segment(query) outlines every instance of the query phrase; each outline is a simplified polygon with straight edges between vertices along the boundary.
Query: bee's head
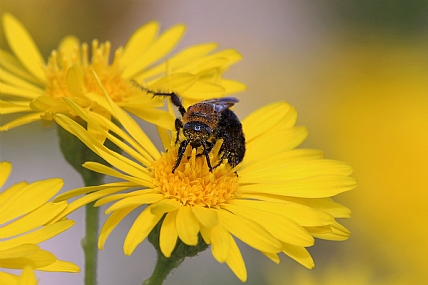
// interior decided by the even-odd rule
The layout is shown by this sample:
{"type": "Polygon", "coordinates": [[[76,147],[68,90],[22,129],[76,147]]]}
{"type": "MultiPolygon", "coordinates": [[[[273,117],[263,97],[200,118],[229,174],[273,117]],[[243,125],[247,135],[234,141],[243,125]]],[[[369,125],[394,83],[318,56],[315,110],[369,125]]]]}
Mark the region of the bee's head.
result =
{"type": "Polygon", "coordinates": [[[203,140],[205,141],[209,139],[213,132],[211,128],[207,125],[203,123],[195,121],[191,121],[193,122],[187,122],[183,127],[183,133],[187,139],[188,138],[189,138],[191,142],[197,143],[203,140]]]}

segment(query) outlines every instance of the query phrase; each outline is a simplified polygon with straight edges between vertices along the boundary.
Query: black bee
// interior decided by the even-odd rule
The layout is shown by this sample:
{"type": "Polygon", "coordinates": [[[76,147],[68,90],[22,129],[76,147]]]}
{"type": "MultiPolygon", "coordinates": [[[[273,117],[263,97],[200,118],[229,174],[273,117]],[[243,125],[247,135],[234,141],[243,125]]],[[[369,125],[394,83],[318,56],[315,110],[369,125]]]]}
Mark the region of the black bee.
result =
{"type": "Polygon", "coordinates": [[[142,87],[142,88],[155,96],[169,97],[173,105],[177,106],[181,116],[181,120],[177,118],[175,121],[175,126],[177,133],[175,143],[178,143],[181,130],[186,140],[181,141],[179,147],[177,160],[172,170],[172,174],[179,165],[187,147],[190,144],[192,148],[203,147],[203,153],[199,155],[205,156],[210,171],[220,165],[224,159],[227,159],[229,164],[233,167],[237,165],[243,160],[245,152],[245,138],[243,133],[242,126],[237,116],[230,109],[234,104],[239,102],[237,98],[231,97],[219,98],[202,101],[193,105],[189,106],[187,111],[183,106],[179,97],[176,93],[153,92],[142,87]],[[221,157],[218,164],[212,167],[209,158],[209,154],[218,139],[224,139],[220,149],[221,157]]]}

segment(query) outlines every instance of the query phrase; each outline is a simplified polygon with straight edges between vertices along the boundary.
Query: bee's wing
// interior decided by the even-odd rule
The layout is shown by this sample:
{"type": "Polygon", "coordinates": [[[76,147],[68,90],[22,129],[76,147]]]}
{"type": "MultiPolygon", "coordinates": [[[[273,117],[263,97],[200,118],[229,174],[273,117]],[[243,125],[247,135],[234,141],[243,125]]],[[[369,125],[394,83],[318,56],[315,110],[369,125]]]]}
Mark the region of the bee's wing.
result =
{"type": "Polygon", "coordinates": [[[219,98],[203,101],[204,103],[208,103],[213,105],[215,111],[219,113],[220,113],[229,108],[233,106],[234,104],[239,102],[239,100],[237,98],[233,97],[222,97],[224,98],[219,98]]]}

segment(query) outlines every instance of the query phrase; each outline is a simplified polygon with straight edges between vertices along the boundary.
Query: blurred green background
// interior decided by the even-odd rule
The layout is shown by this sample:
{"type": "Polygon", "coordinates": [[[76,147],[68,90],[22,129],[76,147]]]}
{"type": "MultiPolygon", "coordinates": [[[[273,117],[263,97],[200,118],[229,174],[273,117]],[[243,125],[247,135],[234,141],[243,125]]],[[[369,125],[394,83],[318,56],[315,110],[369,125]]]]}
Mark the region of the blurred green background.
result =
{"type": "MultiPolygon", "coordinates": [[[[245,59],[230,69],[225,76],[246,83],[249,90],[236,96],[242,101],[236,106],[237,115],[242,118],[260,106],[278,100],[285,100],[297,107],[299,114],[298,124],[308,126],[309,137],[303,146],[325,150],[325,157],[350,162],[355,168],[354,176],[359,180],[359,187],[334,199],[352,209],[352,219],[341,221],[351,232],[351,238],[344,242],[317,241],[310,250],[315,262],[315,268],[309,271],[282,254],[280,264],[276,265],[255,250],[240,244],[247,267],[249,284],[424,284],[428,278],[426,267],[428,228],[428,1],[314,1],[192,0],[148,1],[124,0],[96,1],[0,0],[0,11],[12,13],[26,26],[46,58],[66,34],[75,34],[83,42],[90,42],[94,39],[111,41],[113,50],[125,43],[134,30],[150,20],[160,21],[164,29],[180,22],[187,24],[187,32],[179,47],[210,41],[218,42],[222,48],[236,48],[245,59]]],[[[7,184],[23,180],[31,181],[53,177],[62,177],[65,181],[64,191],[81,186],[80,178],[63,160],[59,151],[55,130],[42,128],[36,123],[0,134],[0,159],[13,162],[14,170],[7,184]]],[[[98,284],[140,284],[152,271],[156,252],[145,241],[130,258],[122,254],[123,239],[135,215],[130,217],[113,232],[100,256],[98,284]]],[[[187,260],[164,284],[242,284],[225,265],[217,263],[207,250],[198,257],[187,260]]],[[[83,214],[80,210],[70,217],[78,222],[71,230],[42,245],[60,258],[83,265],[79,243],[83,235],[83,214]]],[[[37,273],[41,284],[83,284],[83,274],[37,273]]],[[[0,30],[1,49],[8,49],[2,30],[0,30]]]]}

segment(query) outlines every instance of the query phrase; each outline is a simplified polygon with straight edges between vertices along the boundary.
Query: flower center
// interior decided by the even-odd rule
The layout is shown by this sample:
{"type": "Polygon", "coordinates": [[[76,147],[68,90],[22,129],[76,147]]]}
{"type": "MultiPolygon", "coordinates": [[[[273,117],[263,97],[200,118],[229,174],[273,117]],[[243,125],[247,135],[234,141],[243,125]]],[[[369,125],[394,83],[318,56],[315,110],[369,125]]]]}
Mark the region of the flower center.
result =
{"type": "Polygon", "coordinates": [[[125,97],[129,95],[129,91],[133,87],[131,83],[122,77],[122,71],[120,67],[121,49],[116,50],[112,64],[109,64],[109,58],[111,46],[109,42],[99,44],[97,40],[92,41],[92,57],[90,61],[88,51],[88,46],[85,42],[81,46],[75,45],[72,52],[67,54],[61,49],[58,54],[57,50],[52,51],[51,55],[45,68],[46,76],[49,82],[45,89],[47,96],[57,98],[74,96],[68,89],[66,78],[68,69],[74,65],[79,66],[83,74],[83,83],[86,91],[97,94],[102,95],[101,91],[93,75],[91,69],[96,72],[104,88],[114,101],[123,101],[125,97]]]}
{"type": "MultiPolygon", "coordinates": [[[[169,150],[162,155],[160,159],[153,163],[154,184],[159,191],[164,194],[166,198],[178,200],[181,205],[199,205],[205,207],[217,207],[218,205],[231,202],[238,194],[238,177],[228,164],[224,161],[210,173],[204,154],[197,157],[196,153],[200,153],[200,150],[197,151],[188,146],[178,167],[173,174],[172,169],[176,163],[177,153],[177,147],[172,145],[169,150]]],[[[217,143],[210,154],[210,158],[212,166],[217,165],[219,159],[218,153],[221,143],[217,143]]]]}

